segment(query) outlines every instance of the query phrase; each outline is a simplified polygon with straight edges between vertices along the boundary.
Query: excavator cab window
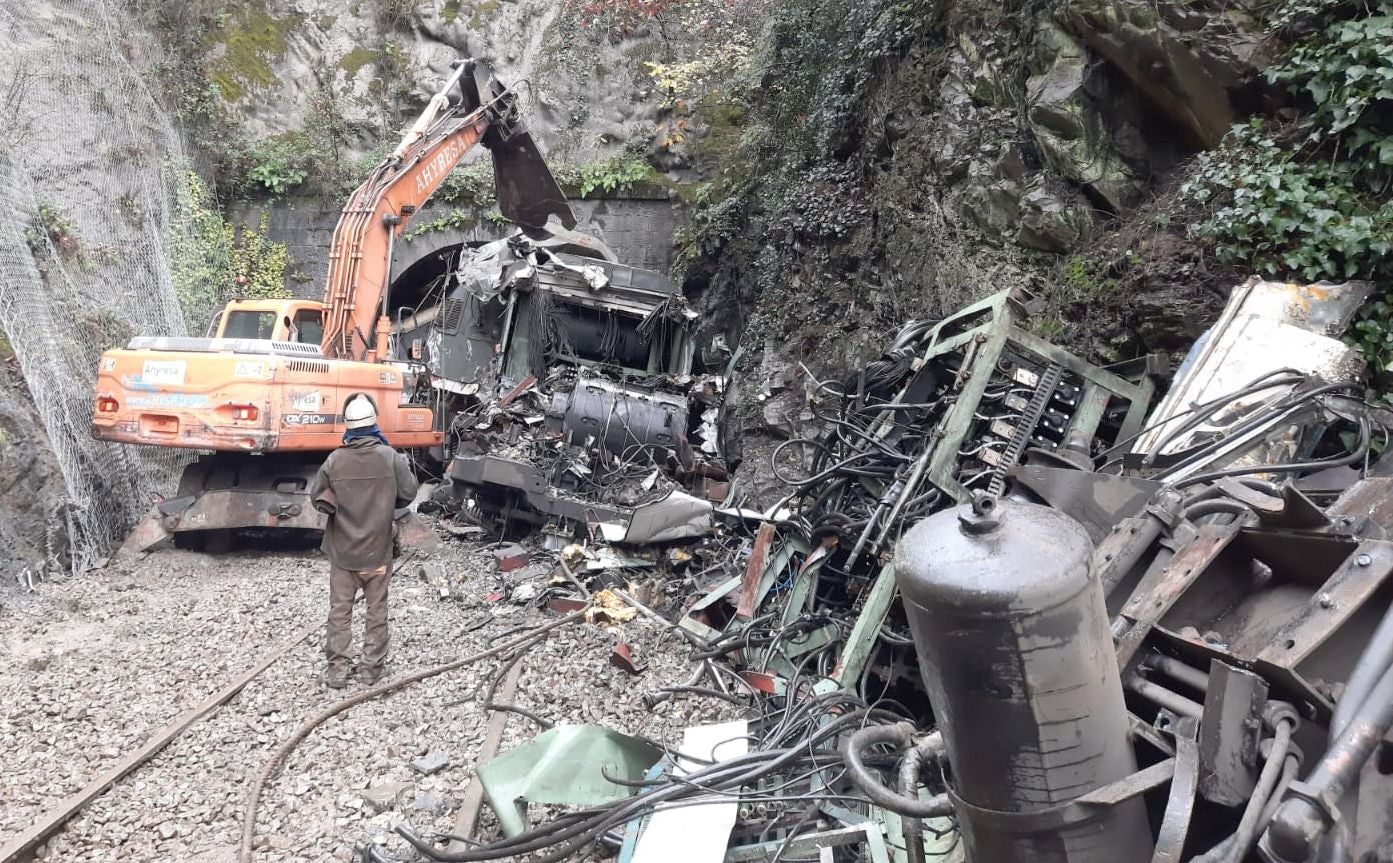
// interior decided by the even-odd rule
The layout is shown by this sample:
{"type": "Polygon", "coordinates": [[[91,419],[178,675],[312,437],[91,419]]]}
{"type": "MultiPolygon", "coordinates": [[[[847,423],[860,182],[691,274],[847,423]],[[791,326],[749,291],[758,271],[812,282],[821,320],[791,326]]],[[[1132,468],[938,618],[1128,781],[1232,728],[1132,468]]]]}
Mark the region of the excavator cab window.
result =
{"type": "Polygon", "coordinates": [[[240,339],[273,339],[277,317],[275,312],[267,311],[233,311],[227,314],[223,332],[223,338],[240,339]]]}
{"type": "Polygon", "coordinates": [[[322,343],[323,335],[323,326],[321,312],[313,309],[302,309],[295,314],[291,330],[294,340],[301,343],[318,345],[322,343]]]}

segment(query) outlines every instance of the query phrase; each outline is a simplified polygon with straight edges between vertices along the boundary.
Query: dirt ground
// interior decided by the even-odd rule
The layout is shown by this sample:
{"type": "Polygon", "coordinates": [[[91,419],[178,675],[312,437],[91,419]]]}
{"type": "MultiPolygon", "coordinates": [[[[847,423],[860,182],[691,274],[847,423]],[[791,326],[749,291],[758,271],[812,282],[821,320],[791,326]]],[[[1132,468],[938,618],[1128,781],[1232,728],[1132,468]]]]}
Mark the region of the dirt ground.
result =
{"type": "MultiPolygon", "coordinates": [[[[11,836],[136,748],[155,730],[217,690],[327,610],[327,566],[317,551],[239,551],[219,557],[169,550],[0,601],[0,764],[0,837],[11,836]]],[[[479,703],[501,664],[492,659],[415,685],[354,708],[321,726],[298,748],[262,797],[256,861],[351,860],[357,847],[405,820],[420,833],[449,829],[472,776],[488,718],[479,703]],[[410,762],[427,754],[445,755],[450,764],[432,776],[418,773],[410,762]],[[369,791],[398,782],[394,799],[380,806],[369,791]]],[[[37,852],[36,860],[233,863],[249,784],[275,748],[306,719],[345,695],[322,687],[322,627],[249,684],[237,697],[186,732],[158,756],[93,802],[37,852]]],[[[594,723],[676,744],[685,726],[727,718],[732,704],[688,695],[647,710],[641,697],[661,686],[683,684],[692,671],[686,645],[640,617],[616,632],[588,624],[567,625],[527,653],[515,702],[554,722],[594,723]],[[612,647],[622,638],[645,668],[635,677],[609,663],[612,647]]],[[[388,675],[401,675],[485,649],[513,631],[558,615],[497,597],[509,587],[486,552],[449,540],[426,559],[416,556],[394,575],[391,600],[392,654],[388,675]],[[441,575],[453,583],[454,597],[440,598],[441,575]]],[[[502,748],[530,739],[540,730],[531,721],[511,715],[502,748]]]]}

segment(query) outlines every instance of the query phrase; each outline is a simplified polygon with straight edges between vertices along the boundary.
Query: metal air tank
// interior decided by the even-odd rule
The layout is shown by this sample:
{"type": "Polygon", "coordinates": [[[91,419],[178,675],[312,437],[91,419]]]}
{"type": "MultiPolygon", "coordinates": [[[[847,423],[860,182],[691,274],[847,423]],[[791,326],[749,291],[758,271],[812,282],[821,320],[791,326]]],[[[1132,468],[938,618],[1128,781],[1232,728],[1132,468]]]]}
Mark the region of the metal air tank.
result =
{"type": "Polygon", "coordinates": [[[1064,804],[1136,771],[1124,701],[1101,589],[1091,568],[1092,542],[1077,521],[1048,507],[978,495],[971,504],[934,514],[911,529],[897,547],[894,566],[916,647],[921,674],[945,743],[956,807],[969,863],[1143,863],[1151,858],[1151,835],[1143,801],[1134,797],[1084,820],[1064,804]]]}

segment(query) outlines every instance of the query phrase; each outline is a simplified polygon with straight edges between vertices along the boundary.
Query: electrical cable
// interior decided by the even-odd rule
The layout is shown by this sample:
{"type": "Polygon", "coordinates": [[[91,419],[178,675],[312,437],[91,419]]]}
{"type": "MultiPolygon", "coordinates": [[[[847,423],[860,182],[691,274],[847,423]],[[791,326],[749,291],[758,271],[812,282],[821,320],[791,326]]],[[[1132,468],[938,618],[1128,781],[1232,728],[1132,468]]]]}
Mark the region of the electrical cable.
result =
{"type": "Polygon", "coordinates": [[[339,701],[307,720],[279,746],[252,781],[243,817],[241,839],[238,857],[239,863],[249,863],[252,859],[256,817],[261,796],[266,785],[292,751],[316,728],[329,719],[359,704],[388,694],[406,686],[531,644],[559,627],[583,620],[586,611],[579,611],[536,628],[523,637],[453,661],[412,673],[404,677],[388,681],[339,701]]]}

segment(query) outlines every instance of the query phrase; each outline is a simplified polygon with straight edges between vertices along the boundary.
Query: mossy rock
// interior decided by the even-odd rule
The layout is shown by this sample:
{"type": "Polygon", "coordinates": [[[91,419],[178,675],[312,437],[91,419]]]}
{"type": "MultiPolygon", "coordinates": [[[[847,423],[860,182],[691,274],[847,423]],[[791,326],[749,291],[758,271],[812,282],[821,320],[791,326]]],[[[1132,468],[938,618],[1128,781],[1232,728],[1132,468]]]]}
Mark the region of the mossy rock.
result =
{"type": "Polygon", "coordinates": [[[350,81],[355,78],[360,70],[365,66],[379,62],[381,58],[381,52],[361,46],[357,46],[351,50],[339,61],[338,65],[343,70],[350,81]]]}
{"type": "Polygon", "coordinates": [[[210,76],[224,100],[237,103],[254,90],[272,86],[277,80],[272,64],[286,54],[288,35],[304,23],[305,17],[297,13],[279,19],[270,14],[263,0],[246,5],[230,15],[221,31],[211,34],[204,47],[210,52],[222,47],[222,55],[211,64],[210,76]]]}

